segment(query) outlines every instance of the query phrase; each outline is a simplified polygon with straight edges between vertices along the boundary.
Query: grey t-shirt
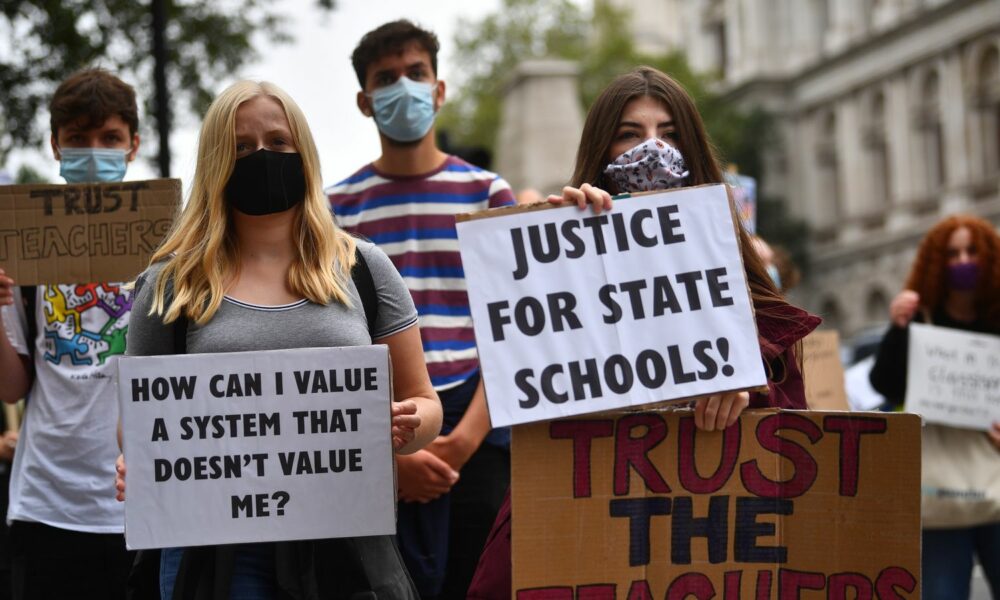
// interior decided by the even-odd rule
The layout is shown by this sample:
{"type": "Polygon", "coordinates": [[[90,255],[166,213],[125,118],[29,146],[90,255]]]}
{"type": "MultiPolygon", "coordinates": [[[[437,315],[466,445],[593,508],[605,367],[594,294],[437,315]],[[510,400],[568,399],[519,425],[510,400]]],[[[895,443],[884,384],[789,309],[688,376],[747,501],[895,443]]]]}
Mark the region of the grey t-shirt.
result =
{"type": "MultiPolygon", "coordinates": [[[[190,321],[187,332],[187,353],[209,353],[316,347],[336,347],[366,345],[417,324],[417,314],[409,291],[395,267],[381,249],[361,239],[357,244],[369,268],[375,285],[378,307],[374,335],[369,334],[367,320],[358,291],[349,277],[350,307],[334,302],[327,305],[319,305],[305,299],[283,306],[261,306],[249,304],[227,297],[210,321],[202,327],[190,321]]],[[[159,317],[149,315],[156,279],[163,265],[158,263],[145,271],[145,284],[135,296],[127,340],[126,354],[134,356],[174,354],[173,328],[164,325],[159,317]]]]}

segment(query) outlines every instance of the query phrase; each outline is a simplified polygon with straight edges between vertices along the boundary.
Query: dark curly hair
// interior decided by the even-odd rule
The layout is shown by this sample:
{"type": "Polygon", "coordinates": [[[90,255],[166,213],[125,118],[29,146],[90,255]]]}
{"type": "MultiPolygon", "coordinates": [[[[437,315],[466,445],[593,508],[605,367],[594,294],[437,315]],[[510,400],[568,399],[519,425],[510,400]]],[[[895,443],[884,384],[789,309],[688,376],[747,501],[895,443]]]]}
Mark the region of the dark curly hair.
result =
{"type": "Polygon", "coordinates": [[[971,215],[960,214],[951,216],[937,223],[926,235],[921,242],[905,287],[919,293],[921,306],[931,311],[941,308],[947,297],[948,242],[954,232],[964,226],[971,233],[972,241],[981,268],[980,277],[975,290],[975,306],[977,318],[987,323],[992,329],[1000,331],[1000,238],[993,223],[971,215]]]}
{"type": "Polygon", "coordinates": [[[399,19],[385,24],[365,34],[352,54],[352,64],[362,91],[365,87],[368,67],[374,62],[385,56],[402,52],[404,46],[411,41],[417,42],[430,56],[432,70],[437,76],[437,56],[439,49],[439,41],[433,32],[424,29],[405,19],[399,19]]]}
{"type": "Polygon", "coordinates": [[[50,102],[50,124],[52,136],[57,137],[61,127],[76,123],[83,129],[100,128],[109,117],[117,115],[128,125],[130,135],[134,136],[138,130],[138,115],[135,91],[132,87],[107,70],[100,68],[87,68],[73,74],[59,85],[50,102]]]}

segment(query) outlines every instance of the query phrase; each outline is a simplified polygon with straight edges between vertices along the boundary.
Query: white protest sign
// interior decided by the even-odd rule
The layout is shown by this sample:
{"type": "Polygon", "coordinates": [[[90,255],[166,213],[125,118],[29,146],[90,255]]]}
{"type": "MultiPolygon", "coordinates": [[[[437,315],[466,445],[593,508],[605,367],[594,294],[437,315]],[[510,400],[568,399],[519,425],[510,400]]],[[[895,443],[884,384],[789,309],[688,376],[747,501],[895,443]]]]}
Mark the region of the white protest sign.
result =
{"type": "Polygon", "coordinates": [[[395,492],[390,431],[390,369],[386,346],[355,347],[123,358],[118,361],[118,385],[127,469],[126,543],[132,549],[393,534],[395,530],[395,492]]]}
{"type": "Polygon", "coordinates": [[[529,209],[515,207],[473,216],[457,224],[458,235],[492,426],[517,424],[766,385],[753,314],[725,187],[719,184],[616,200],[612,211],[598,215],[572,207],[529,209]]]}
{"type": "Polygon", "coordinates": [[[905,404],[905,411],[919,414],[929,422],[978,430],[988,430],[993,422],[1000,421],[1000,337],[923,324],[911,323],[909,330],[908,365],[905,404]]]}

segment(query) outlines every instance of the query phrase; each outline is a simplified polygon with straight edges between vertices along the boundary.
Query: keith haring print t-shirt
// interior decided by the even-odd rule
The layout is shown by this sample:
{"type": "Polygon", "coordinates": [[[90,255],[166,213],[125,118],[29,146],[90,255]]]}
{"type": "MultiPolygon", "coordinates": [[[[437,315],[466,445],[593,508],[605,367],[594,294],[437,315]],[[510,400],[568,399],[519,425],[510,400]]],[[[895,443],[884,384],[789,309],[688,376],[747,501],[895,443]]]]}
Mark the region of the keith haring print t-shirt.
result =
{"type": "MultiPolygon", "coordinates": [[[[11,475],[8,520],[34,521],[65,529],[95,533],[122,533],[124,520],[123,505],[115,500],[114,463],[119,453],[116,437],[118,412],[114,381],[115,359],[124,352],[133,292],[123,290],[119,284],[37,286],[35,306],[28,307],[27,318],[35,318],[38,333],[34,343],[35,380],[31,389],[11,475]]],[[[4,306],[3,319],[11,345],[22,355],[29,355],[25,342],[27,327],[24,315],[18,315],[12,306],[4,306]]]]}

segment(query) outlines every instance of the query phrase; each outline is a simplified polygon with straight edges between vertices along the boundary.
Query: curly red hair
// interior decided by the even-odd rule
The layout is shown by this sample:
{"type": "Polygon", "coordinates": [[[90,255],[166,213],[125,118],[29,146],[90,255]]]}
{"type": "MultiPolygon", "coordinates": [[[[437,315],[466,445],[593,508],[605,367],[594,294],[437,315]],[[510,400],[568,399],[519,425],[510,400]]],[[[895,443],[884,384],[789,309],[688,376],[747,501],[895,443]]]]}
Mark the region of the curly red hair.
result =
{"type": "Polygon", "coordinates": [[[921,305],[933,312],[942,306],[947,296],[948,241],[954,232],[963,227],[969,230],[981,270],[975,293],[977,318],[986,322],[994,329],[1000,330],[1000,238],[993,224],[981,218],[969,215],[955,215],[938,222],[922,240],[905,287],[919,293],[921,305]]]}

